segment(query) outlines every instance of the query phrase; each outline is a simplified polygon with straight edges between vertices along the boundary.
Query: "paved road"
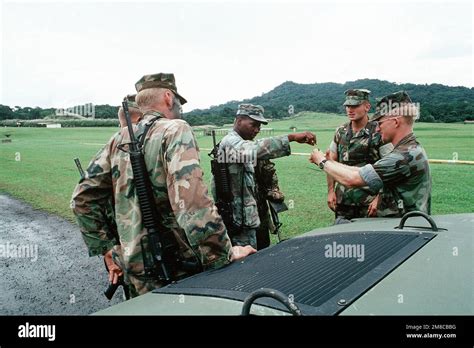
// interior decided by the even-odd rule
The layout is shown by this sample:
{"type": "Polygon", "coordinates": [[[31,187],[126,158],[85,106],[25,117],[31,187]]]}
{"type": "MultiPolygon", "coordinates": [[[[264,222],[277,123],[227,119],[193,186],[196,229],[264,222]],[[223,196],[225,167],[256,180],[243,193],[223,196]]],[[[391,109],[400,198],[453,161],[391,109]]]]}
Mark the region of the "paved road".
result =
{"type": "Polygon", "coordinates": [[[5,195],[0,194],[0,315],[86,315],[122,301],[120,289],[110,303],[102,293],[107,286],[107,276],[101,257],[89,257],[77,226],[65,220],[41,211],[36,210],[24,203],[5,195]]]}

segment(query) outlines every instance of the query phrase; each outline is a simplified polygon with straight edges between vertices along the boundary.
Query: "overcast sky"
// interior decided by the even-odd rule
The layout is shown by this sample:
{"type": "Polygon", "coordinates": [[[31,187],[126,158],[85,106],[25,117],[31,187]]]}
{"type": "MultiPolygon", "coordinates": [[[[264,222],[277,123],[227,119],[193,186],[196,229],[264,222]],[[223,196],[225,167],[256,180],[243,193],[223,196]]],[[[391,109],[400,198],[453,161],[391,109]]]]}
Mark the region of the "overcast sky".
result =
{"type": "Polygon", "coordinates": [[[377,1],[285,2],[281,1],[209,2],[196,1],[178,2],[133,2],[95,1],[35,3],[1,0],[1,77],[0,104],[15,106],[66,107],[86,103],[118,105],[125,94],[135,92],[134,83],[144,74],[160,72],[174,72],[179,91],[188,101],[184,111],[260,95],[289,80],[300,83],[342,82],[365,78],[375,78],[401,83],[440,83],[452,86],[473,86],[473,6],[471,1],[382,2],[377,1]]]}

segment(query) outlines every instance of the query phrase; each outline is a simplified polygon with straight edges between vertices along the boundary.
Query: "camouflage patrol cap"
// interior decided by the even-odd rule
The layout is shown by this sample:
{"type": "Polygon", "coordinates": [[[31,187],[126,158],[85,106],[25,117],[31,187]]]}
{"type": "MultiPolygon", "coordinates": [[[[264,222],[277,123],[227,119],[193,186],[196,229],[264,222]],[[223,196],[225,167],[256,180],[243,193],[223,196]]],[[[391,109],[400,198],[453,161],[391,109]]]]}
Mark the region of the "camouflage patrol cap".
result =
{"type": "Polygon", "coordinates": [[[371,93],[369,90],[365,89],[349,89],[344,92],[346,96],[346,99],[343,105],[346,106],[356,106],[361,104],[365,101],[369,101],[369,94],[371,93]]]}
{"type": "Polygon", "coordinates": [[[268,124],[268,121],[263,117],[264,109],[263,107],[259,105],[247,104],[240,104],[237,111],[236,116],[242,116],[244,115],[263,124],[268,124]]]}
{"type": "Polygon", "coordinates": [[[135,100],[136,94],[131,94],[133,95],[128,95],[124,97],[124,101],[128,101],[127,102],[129,108],[134,108],[139,109],[137,104],[135,100]]]}
{"type": "Polygon", "coordinates": [[[390,94],[378,99],[376,104],[375,113],[372,118],[373,121],[378,120],[384,116],[390,117],[401,116],[410,116],[418,118],[419,114],[419,110],[417,106],[412,102],[412,100],[406,91],[398,91],[390,94]]]}
{"type": "Polygon", "coordinates": [[[174,74],[170,73],[156,73],[158,74],[144,75],[135,85],[136,91],[139,92],[145,89],[152,88],[165,88],[171,90],[179,99],[182,105],[183,105],[188,101],[184,98],[178,94],[176,85],[175,80],[174,74]]]}

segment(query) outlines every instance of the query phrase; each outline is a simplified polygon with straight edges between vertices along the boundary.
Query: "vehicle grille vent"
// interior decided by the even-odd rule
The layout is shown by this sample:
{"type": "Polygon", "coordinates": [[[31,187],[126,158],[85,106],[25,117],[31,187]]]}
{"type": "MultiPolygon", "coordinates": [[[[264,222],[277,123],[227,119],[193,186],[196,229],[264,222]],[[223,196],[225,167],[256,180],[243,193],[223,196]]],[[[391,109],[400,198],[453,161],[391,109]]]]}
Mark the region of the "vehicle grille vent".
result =
{"type": "MultiPolygon", "coordinates": [[[[202,273],[154,291],[154,292],[213,296],[241,300],[257,289],[264,288],[276,289],[293,298],[304,314],[333,315],[339,312],[369,289],[436,235],[432,233],[388,232],[345,232],[295,238],[258,252],[239,263],[230,265],[221,269],[202,273]]],[[[280,309],[285,308],[272,299],[259,299],[256,303],[280,309]]]]}

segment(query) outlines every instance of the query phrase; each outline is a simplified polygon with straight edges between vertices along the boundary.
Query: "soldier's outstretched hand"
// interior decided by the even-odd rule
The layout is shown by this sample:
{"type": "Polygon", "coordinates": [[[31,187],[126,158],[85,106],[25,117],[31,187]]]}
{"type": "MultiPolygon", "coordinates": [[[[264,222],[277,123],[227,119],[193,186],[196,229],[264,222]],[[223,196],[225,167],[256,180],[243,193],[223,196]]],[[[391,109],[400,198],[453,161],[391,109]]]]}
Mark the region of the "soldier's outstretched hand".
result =
{"type": "Polygon", "coordinates": [[[304,132],[296,133],[289,134],[288,137],[289,141],[295,141],[299,143],[306,143],[310,145],[314,145],[318,142],[316,140],[316,136],[314,133],[307,131],[304,132]]]}
{"type": "Polygon", "coordinates": [[[252,247],[253,246],[247,245],[245,246],[233,246],[232,249],[232,253],[231,262],[238,261],[243,259],[249,255],[250,255],[257,252],[257,250],[252,247]]]}

